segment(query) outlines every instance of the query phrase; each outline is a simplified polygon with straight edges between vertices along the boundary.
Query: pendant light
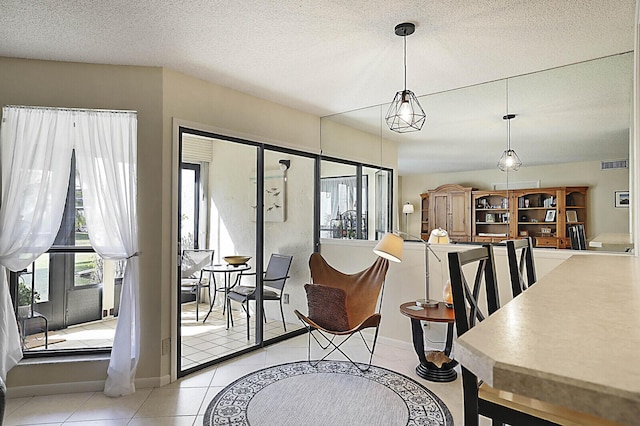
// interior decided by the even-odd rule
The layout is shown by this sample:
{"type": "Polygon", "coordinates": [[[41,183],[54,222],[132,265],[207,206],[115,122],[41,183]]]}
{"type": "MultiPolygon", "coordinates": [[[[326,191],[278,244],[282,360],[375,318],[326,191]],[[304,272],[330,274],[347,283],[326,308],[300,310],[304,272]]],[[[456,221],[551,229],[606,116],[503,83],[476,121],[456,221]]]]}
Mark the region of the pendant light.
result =
{"type": "Polygon", "coordinates": [[[498,162],[497,167],[502,171],[516,171],[521,167],[522,163],[515,151],[516,150],[511,149],[510,134],[510,121],[517,116],[514,114],[509,114],[508,109],[509,109],[508,86],[508,80],[506,80],[506,98],[507,114],[503,116],[503,119],[507,121],[507,150],[504,151],[498,162]]]}
{"type": "Polygon", "coordinates": [[[404,90],[397,92],[390,106],[385,118],[390,130],[400,133],[420,131],[425,122],[426,116],[414,93],[406,88],[406,37],[414,33],[415,29],[415,25],[411,23],[400,23],[395,28],[395,34],[402,37],[404,42],[404,90]]]}

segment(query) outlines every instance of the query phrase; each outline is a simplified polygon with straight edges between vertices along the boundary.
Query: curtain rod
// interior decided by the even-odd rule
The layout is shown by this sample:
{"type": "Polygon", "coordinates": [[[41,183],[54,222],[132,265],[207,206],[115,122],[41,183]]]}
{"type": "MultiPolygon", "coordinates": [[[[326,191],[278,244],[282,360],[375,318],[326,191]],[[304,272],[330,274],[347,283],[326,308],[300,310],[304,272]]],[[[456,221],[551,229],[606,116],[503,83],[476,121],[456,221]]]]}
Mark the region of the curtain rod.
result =
{"type": "Polygon", "coordinates": [[[121,110],[99,109],[73,108],[63,107],[51,107],[37,106],[15,105],[6,105],[5,108],[28,109],[54,110],[60,111],[83,112],[98,112],[117,113],[130,114],[132,113],[137,114],[137,111],[133,110],[121,110]]]}

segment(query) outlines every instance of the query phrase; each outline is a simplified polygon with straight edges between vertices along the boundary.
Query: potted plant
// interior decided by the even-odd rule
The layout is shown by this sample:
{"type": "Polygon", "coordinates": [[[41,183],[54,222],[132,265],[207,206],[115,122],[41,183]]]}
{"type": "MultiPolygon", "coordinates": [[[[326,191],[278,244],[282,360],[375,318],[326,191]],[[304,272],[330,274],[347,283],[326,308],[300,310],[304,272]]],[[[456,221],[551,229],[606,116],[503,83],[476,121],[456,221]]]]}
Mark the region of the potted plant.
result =
{"type": "Polygon", "coordinates": [[[37,291],[32,291],[31,287],[26,284],[21,280],[18,284],[18,317],[22,318],[26,318],[31,317],[32,311],[32,297],[34,301],[38,301],[40,297],[37,291]]]}

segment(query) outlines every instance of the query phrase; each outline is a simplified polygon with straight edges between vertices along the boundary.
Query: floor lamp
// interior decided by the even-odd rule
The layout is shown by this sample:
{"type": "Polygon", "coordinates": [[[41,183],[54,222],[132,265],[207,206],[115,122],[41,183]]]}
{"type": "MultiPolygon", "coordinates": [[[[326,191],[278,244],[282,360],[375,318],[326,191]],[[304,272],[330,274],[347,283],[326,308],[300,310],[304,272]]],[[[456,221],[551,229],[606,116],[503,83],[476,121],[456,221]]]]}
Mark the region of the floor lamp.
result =
{"type": "Polygon", "coordinates": [[[414,213],[414,207],[411,203],[407,202],[407,203],[403,205],[403,213],[405,216],[405,233],[409,234],[408,221],[408,215],[414,213]]]}
{"type": "Polygon", "coordinates": [[[429,250],[440,263],[441,260],[430,246],[433,244],[448,244],[449,240],[447,232],[440,228],[433,230],[428,241],[422,239],[400,231],[393,233],[386,233],[382,239],[378,243],[373,250],[376,255],[398,263],[402,261],[402,256],[404,240],[399,235],[403,234],[410,238],[414,238],[425,244],[425,299],[420,299],[416,300],[416,305],[421,306],[432,307],[437,306],[438,301],[430,299],[429,294],[429,250]]]}

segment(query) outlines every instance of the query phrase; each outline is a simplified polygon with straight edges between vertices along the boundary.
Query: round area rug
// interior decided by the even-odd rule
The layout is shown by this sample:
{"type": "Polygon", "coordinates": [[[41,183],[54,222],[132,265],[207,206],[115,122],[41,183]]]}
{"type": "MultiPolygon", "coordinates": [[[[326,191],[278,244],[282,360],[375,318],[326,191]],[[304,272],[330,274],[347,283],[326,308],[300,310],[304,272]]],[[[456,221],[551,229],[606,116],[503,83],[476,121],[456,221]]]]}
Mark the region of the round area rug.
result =
{"type": "Polygon", "coordinates": [[[348,361],[323,361],[316,367],[311,366],[306,360],[271,367],[251,373],[237,380],[220,391],[208,406],[204,418],[203,426],[226,425],[276,426],[328,425],[453,425],[452,415],[444,403],[431,391],[412,379],[396,372],[372,365],[368,371],[362,372],[348,361]]]}

